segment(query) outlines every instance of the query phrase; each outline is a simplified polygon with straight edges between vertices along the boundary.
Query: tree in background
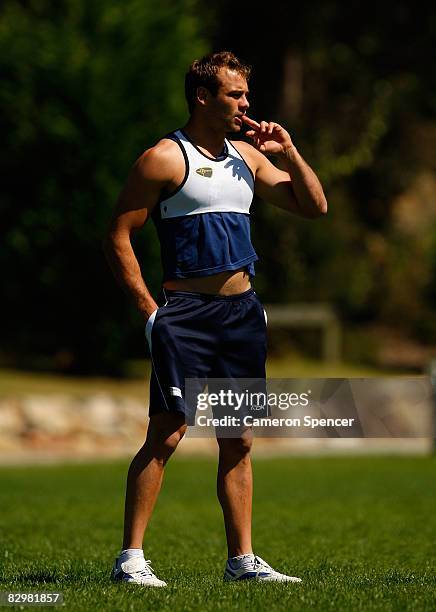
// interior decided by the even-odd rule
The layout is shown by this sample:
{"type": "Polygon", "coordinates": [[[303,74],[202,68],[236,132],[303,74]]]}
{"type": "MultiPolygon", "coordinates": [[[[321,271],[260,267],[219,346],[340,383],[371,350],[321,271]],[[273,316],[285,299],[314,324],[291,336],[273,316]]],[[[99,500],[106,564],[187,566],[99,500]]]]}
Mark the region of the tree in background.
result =
{"type": "MultiPolygon", "coordinates": [[[[182,123],[186,114],[182,82],[188,63],[207,50],[199,32],[199,21],[194,0],[105,0],[19,1],[5,0],[0,13],[0,122],[4,141],[1,149],[2,181],[1,212],[5,229],[0,254],[5,299],[3,303],[3,362],[34,366],[34,355],[47,355],[49,361],[39,360],[39,364],[77,372],[116,371],[135,345],[143,351],[142,334],[131,335],[135,315],[113,280],[101,253],[101,237],[120,189],[135,158],[165,133],[182,123]]],[[[151,239],[152,228],[145,229],[136,250],[147,263],[146,277],[157,289],[161,274],[156,240],[151,239]]]]}
{"type": "MultiPolygon", "coordinates": [[[[253,236],[261,257],[255,286],[266,302],[330,300],[334,304],[348,324],[391,326],[422,341],[436,343],[436,178],[436,72],[432,63],[436,10],[403,0],[369,3],[329,0],[300,3],[271,0],[264,15],[254,14],[250,2],[224,0],[211,6],[192,0],[58,0],[4,0],[0,13],[0,126],[3,137],[1,214],[5,230],[0,251],[3,293],[2,363],[35,366],[34,355],[47,355],[47,366],[75,372],[119,372],[124,358],[145,354],[141,322],[115,284],[103,258],[100,243],[110,213],[133,160],[161,136],[184,122],[183,76],[189,63],[211,48],[231,50],[253,64],[251,116],[281,121],[291,132],[299,149],[322,177],[330,205],[328,217],[310,223],[266,206],[254,206],[253,236]]],[[[161,277],[157,243],[152,226],[139,233],[136,250],[144,264],[144,275],[155,292],[161,277]]]]}
{"type": "Polygon", "coordinates": [[[334,303],[344,320],[365,325],[372,323],[394,327],[422,341],[436,343],[436,313],[434,306],[436,279],[436,179],[436,72],[432,61],[436,13],[433,7],[418,6],[407,0],[362,3],[355,0],[345,4],[332,0],[313,0],[309,3],[291,3],[275,0],[268,4],[268,17],[251,20],[248,2],[242,2],[230,19],[225,19],[233,3],[226,0],[217,7],[216,22],[222,26],[214,31],[214,48],[229,48],[253,64],[251,113],[255,118],[280,121],[288,128],[301,152],[319,173],[325,187],[330,207],[327,217],[314,223],[290,217],[267,206],[257,206],[256,214],[262,221],[253,225],[255,243],[263,255],[257,287],[269,301],[328,300],[334,303]],[[277,277],[281,279],[278,292],[277,277]]]}

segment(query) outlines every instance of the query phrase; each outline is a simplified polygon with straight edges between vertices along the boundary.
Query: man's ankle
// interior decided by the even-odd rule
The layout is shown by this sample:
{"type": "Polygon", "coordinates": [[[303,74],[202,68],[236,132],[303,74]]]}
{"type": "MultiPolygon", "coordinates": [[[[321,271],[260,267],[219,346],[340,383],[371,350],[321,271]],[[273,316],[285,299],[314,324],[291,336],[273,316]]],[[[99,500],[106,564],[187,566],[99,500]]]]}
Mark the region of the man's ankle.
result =
{"type": "Polygon", "coordinates": [[[143,549],[141,548],[125,548],[127,549],[122,549],[119,556],[119,563],[123,563],[130,560],[130,559],[138,557],[143,558],[144,556],[143,549]]]}

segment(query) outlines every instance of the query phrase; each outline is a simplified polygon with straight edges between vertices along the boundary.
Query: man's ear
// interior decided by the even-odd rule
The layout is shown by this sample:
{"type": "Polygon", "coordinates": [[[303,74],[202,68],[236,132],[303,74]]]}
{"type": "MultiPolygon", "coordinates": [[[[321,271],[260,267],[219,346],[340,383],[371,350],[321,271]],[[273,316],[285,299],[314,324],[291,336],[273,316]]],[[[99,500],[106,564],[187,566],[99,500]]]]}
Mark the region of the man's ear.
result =
{"type": "Polygon", "coordinates": [[[197,95],[197,100],[201,105],[205,106],[208,100],[209,100],[210,94],[209,90],[203,86],[201,86],[197,88],[197,92],[196,97],[197,95]]]}

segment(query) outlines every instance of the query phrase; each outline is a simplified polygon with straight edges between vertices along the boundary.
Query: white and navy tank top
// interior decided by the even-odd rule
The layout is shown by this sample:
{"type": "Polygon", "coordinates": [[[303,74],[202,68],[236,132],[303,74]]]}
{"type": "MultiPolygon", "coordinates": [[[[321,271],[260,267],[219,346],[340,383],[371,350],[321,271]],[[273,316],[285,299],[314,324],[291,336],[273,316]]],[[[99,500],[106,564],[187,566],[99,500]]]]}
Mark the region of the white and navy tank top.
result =
{"type": "Polygon", "coordinates": [[[152,213],[160,242],[162,262],[164,271],[164,280],[205,276],[246,267],[250,275],[254,276],[254,263],[258,258],[250,240],[250,218],[249,214],[254,192],[254,176],[245,161],[229,140],[225,140],[224,153],[215,159],[204,154],[181,129],[164,137],[174,140],[179,146],[185,159],[185,173],[183,181],[175,191],[161,198],[152,213]]]}

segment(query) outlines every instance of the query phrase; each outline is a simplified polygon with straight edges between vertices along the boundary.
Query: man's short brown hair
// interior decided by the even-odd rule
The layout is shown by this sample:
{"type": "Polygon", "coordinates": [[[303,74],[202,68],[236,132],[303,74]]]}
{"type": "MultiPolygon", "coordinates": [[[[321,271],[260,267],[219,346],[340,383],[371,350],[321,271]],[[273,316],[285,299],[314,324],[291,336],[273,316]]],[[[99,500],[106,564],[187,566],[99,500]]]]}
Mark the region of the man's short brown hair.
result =
{"type": "Polygon", "coordinates": [[[193,62],[190,66],[185,78],[185,95],[190,113],[194,110],[198,87],[202,86],[206,88],[215,96],[218,92],[219,84],[217,76],[218,72],[221,68],[227,68],[236,72],[248,80],[251,72],[251,67],[240,60],[229,50],[220,52],[209,54],[193,62]]]}

